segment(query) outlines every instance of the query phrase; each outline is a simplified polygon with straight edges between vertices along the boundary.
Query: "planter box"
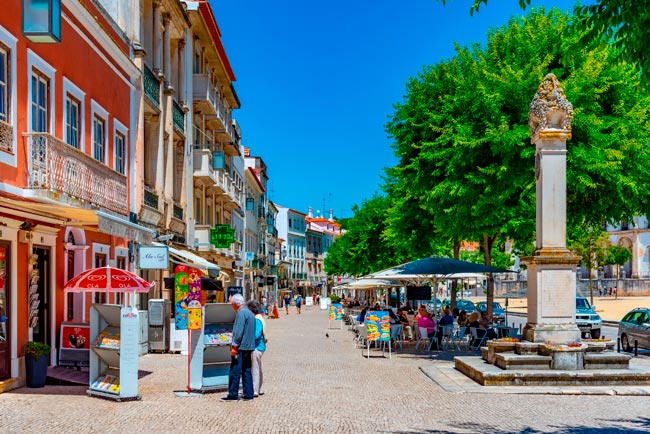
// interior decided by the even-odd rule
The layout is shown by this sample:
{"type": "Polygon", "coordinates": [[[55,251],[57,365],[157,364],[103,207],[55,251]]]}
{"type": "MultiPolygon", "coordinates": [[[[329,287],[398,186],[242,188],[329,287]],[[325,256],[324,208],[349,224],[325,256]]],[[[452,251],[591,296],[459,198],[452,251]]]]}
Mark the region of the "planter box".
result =
{"type": "Polygon", "coordinates": [[[26,380],[26,386],[32,388],[41,388],[45,386],[47,374],[48,362],[48,355],[42,355],[35,359],[30,353],[25,356],[26,380]]]}

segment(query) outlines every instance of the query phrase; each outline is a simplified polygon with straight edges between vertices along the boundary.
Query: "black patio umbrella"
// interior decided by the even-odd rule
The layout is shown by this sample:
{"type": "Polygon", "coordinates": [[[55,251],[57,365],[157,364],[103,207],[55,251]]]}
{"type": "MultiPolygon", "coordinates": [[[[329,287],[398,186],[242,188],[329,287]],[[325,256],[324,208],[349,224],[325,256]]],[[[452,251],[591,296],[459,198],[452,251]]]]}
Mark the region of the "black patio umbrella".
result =
{"type": "Polygon", "coordinates": [[[364,278],[383,279],[407,279],[468,277],[462,274],[503,273],[514,272],[514,271],[496,267],[448,258],[438,257],[432,256],[403,264],[364,276],[364,278]]]}

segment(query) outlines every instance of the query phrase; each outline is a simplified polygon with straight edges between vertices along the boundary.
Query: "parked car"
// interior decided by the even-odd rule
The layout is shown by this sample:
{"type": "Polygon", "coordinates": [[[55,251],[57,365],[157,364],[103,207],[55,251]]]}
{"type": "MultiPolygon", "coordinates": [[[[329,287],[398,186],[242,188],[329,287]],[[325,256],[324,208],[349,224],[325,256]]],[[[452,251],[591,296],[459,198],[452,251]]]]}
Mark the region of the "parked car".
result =
{"type": "MultiPolygon", "coordinates": [[[[505,319],[505,312],[502,306],[499,302],[492,302],[493,310],[493,318],[500,321],[505,319]]],[[[482,301],[476,304],[477,310],[481,312],[487,311],[487,302],[482,301]]]]}
{"type": "Polygon", "coordinates": [[[442,301],[438,298],[436,298],[435,301],[435,307],[434,304],[434,299],[431,299],[429,303],[427,305],[427,310],[430,312],[438,314],[441,312],[442,305],[442,301]]]}
{"type": "MultiPolygon", "coordinates": [[[[461,299],[457,299],[456,302],[456,307],[457,307],[459,311],[465,310],[468,315],[477,310],[475,305],[472,301],[468,300],[461,299]]],[[[442,303],[443,306],[446,307],[450,305],[450,299],[445,299],[442,303]]]]}
{"type": "Polygon", "coordinates": [[[636,340],[639,348],[643,348],[650,349],[650,309],[646,308],[636,308],[627,313],[619,323],[618,330],[618,335],[620,339],[623,350],[630,352],[632,349],[636,340]]]}
{"type": "Polygon", "coordinates": [[[595,312],[595,306],[591,306],[586,297],[576,297],[576,323],[581,332],[582,337],[590,337],[596,339],[600,338],[601,333],[602,321],[601,317],[595,312]]]}

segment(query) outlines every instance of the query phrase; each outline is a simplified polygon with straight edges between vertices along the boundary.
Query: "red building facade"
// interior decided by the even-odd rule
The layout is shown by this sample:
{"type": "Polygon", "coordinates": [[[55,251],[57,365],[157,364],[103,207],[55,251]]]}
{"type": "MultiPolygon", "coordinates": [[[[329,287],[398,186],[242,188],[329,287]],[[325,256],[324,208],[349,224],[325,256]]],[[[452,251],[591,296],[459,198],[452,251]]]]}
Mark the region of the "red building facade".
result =
{"type": "Polygon", "coordinates": [[[153,232],[131,222],[135,211],[132,198],[135,184],[135,146],[137,139],[137,102],[141,91],[141,73],[131,60],[129,41],[91,0],[62,0],[61,42],[56,44],[33,44],[23,36],[21,26],[21,1],[7,0],[0,15],[0,392],[22,386],[24,382],[23,346],[29,340],[47,343],[52,347],[50,364],[57,364],[60,324],[65,321],[86,322],[91,302],[121,302],[119,296],[99,293],[85,294],[63,294],[63,284],[84,269],[107,265],[132,269],[133,242],[150,242],[153,232]]]}

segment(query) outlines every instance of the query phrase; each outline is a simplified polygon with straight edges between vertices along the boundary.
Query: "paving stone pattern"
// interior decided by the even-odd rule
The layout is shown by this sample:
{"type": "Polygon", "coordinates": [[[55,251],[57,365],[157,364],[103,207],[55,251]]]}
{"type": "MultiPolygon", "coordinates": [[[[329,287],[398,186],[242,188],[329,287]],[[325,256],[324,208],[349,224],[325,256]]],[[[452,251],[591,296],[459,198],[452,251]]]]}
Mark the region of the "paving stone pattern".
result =
{"type": "Polygon", "coordinates": [[[338,433],[611,433],[637,433],[650,431],[648,412],[648,388],[560,388],[482,387],[453,370],[451,353],[434,352],[432,357],[422,352],[415,352],[412,344],[392,354],[392,359],[381,357],[381,352],[371,351],[371,359],[362,358],[360,349],[353,348],[352,333],[346,329],[328,329],[327,312],[309,306],[298,316],[293,308],[290,315],[269,321],[269,344],[263,359],[265,375],[264,395],[251,401],[222,402],[218,399],[226,393],[213,393],[195,397],[177,397],[174,390],[185,390],[187,385],[187,357],[175,354],[150,354],[140,358],[141,377],[139,383],[140,401],[117,402],[86,396],[86,387],[70,386],[47,386],[42,389],[21,389],[0,395],[0,433],[338,433]]]}

